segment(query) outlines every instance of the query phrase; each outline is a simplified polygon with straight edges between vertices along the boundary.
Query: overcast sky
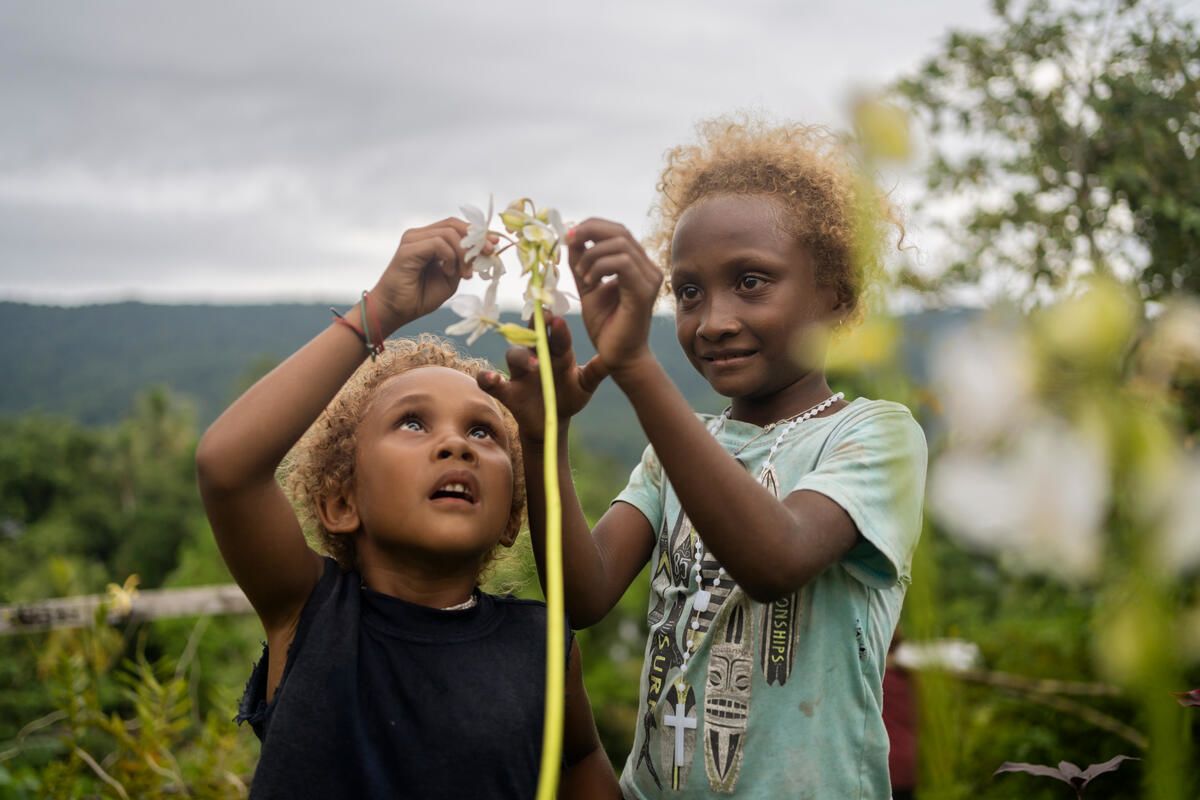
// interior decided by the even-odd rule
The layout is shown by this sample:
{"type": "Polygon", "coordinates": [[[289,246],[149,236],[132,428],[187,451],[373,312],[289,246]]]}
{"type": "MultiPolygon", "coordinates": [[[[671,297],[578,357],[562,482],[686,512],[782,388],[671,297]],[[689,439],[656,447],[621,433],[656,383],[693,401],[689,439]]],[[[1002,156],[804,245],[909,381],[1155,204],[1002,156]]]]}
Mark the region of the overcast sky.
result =
{"type": "Polygon", "coordinates": [[[490,191],[499,205],[523,194],[561,209],[565,218],[610,216],[642,234],[663,150],[690,137],[695,120],[741,108],[759,108],[777,117],[846,126],[848,98],[915,68],[951,30],[990,27],[987,0],[790,0],[786,2],[635,0],[579,2],[405,2],[302,4],[294,2],[0,2],[0,298],[69,304],[120,299],[245,301],[318,298],[350,304],[359,290],[373,284],[405,228],[453,214],[463,202],[485,206],[490,191]]]}

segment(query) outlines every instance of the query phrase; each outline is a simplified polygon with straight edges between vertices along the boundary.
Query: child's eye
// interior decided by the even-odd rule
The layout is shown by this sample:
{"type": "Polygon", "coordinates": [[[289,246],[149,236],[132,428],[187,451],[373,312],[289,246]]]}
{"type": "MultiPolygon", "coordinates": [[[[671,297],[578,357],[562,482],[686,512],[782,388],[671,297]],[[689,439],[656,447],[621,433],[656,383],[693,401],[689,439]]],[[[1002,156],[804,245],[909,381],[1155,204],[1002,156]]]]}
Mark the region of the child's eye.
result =
{"type": "Polygon", "coordinates": [[[699,295],[699,290],[697,286],[684,284],[676,289],[676,296],[679,301],[684,302],[690,302],[696,300],[699,295]]]}
{"type": "Polygon", "coordinates": [[[425,431],[424,423],[418,417],[411,415],[407,415],[398,421],[396,427],[399,429],[414,431],[425,431]]]}
{"type": "Polygon", "coordinates": [[[765,283],[764,279],[756,275],[744,275],[739,280],[739,288],[750,291],[762,288],[765,283]]]}
{"type": "Polygon", "coordinates": [[[484,424],[480,424],[471,428],[468,433],[469,437],[478,439],[495,438],[495,430],[490,425],[484,424]]]}

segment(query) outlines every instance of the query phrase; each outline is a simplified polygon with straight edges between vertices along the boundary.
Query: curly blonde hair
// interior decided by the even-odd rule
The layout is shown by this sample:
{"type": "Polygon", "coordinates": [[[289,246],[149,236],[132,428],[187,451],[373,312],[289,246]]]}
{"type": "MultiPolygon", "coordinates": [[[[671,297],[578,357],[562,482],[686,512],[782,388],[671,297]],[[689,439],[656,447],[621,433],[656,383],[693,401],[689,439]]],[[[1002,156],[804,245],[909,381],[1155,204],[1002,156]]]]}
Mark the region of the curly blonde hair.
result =
{"type": "MultiPolygon", "coordinates": [[[[322,524],[317,509],[321,500],[352,489],[355,480],[356,430],[377,389],[388,379],[419,367],[438,366],[450,368],[472,377],[494,368],[484,359],[464,356],[450,343],[433,335],[422,334],[417,339],[388,340],[385,352],[358,369],[288,455],[280,469],[280,480],[295,506],[305,531],[316,539],[320,549],[336,560],[344,571],[358,567],[355,537],[330,532],[322,524]]],[[[505,532],[515,538],[523,523],[526,505],[525,483],[516,421],[504,406],[497,403],[508,437],[513,473],[512,504],[505,532]]],[[[481,567],[485,566],[496,556],[495,548],[481,567]]]]}
{"type": "Polygon", "coordinates": [[[666,152],[666,163],[657,186],[658,196],[651,209],[652,229],[644,245],[668,276],[673,237],[682,214],[700,200],[717,195],[762,195],[774,198],[782,206],[781,225],[805,247],[813,258],[819,286],[832,286],[846,310],[846,322],[862,319],[864,293],[881,270],[890,227],[897,228],[902,243],[904,234],[898,211],[861,171],[842,140],[827,128],[788,123],[775,125],[760,117],[744,114],[704,120],[697,125],[698,143],[677,146],[666,152]]]}

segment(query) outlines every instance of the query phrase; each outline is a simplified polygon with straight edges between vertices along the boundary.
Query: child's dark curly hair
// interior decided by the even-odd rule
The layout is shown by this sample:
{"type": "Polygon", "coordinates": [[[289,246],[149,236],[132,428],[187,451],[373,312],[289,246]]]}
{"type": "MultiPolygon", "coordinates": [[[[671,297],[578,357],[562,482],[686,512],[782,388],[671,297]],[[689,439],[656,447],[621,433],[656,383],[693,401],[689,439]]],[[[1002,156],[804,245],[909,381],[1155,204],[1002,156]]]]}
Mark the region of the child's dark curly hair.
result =
{"type": "MultiPolygon", "coordinates": [[[[464,356],[449,342],[428,334],[416,338],[387,341],[385,352],[359,368],[293,449],[280,468],[280,480],[296,507],[304,529],[317,540],[319,546],[345,570],[357,568],[355,537],[330,532],[324,528],[317,512],[319,499],[336,495],[353,487],[355,476],[356,430],[376,390],[388,379],[419,367],[442,366],[475,377],[479,372],[494,369],[486,360],[464,356]]],[[[523,524],[526,500],[524,474],[516,421],[502,404],[497,404],[506,429],[513,470],[512,506],[505,532],[515,537],[523,524]]]]}
{"type": "Polygon", "coordinates": [[[770,196],[783,205],[782,225],[812,254],[820,285],[835,287],[838,301],[845,304],[847,322],[862,318],[864,290],[881,271],[889,226],[897,229],[902,243],[904,231],[895,208],[855,165],[843,142],[827,128],[794,124],[773,125],[758,117],[742,115],[704,120],[697,125],[698,143],[674,147],[666,153],[666,164],[657,186],[658,196],[651,210],[653,228],[645,243],[648,251],[669,274],[672,242],[679,219],[690,206],[707,197],[724,194],[770,196]]]}

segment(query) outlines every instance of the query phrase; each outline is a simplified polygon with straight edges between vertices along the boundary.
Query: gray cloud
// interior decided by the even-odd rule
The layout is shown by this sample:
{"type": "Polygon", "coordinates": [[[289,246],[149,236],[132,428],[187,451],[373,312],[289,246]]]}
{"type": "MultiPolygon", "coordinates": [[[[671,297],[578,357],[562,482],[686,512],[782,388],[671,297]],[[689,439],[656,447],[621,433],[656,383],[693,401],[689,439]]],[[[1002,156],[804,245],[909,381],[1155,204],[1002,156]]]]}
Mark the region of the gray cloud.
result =
{"type": "Polygon", "coordinates": [[[699,117],[755,106],[779,116],[839,124],[849,91],[878,84],[915,65],[950,27],[977,27],[987,22],[985,1],[926,0],[901,5],[875,2],[668,2],[545,3],[514,2],[297,4],[256,1],[239,3],[115,2],[100,4],[10,3],[0,9],[0,98],[7,122],[0,129],[0,296],[66,302],[133,296],[155,299],[347,297],[374,279],[404,227],[455,213],[459,204],[528,195],[559,206],[567,217],[605,214],[640,230],[664,149],[688,137],[699,117]]]}

